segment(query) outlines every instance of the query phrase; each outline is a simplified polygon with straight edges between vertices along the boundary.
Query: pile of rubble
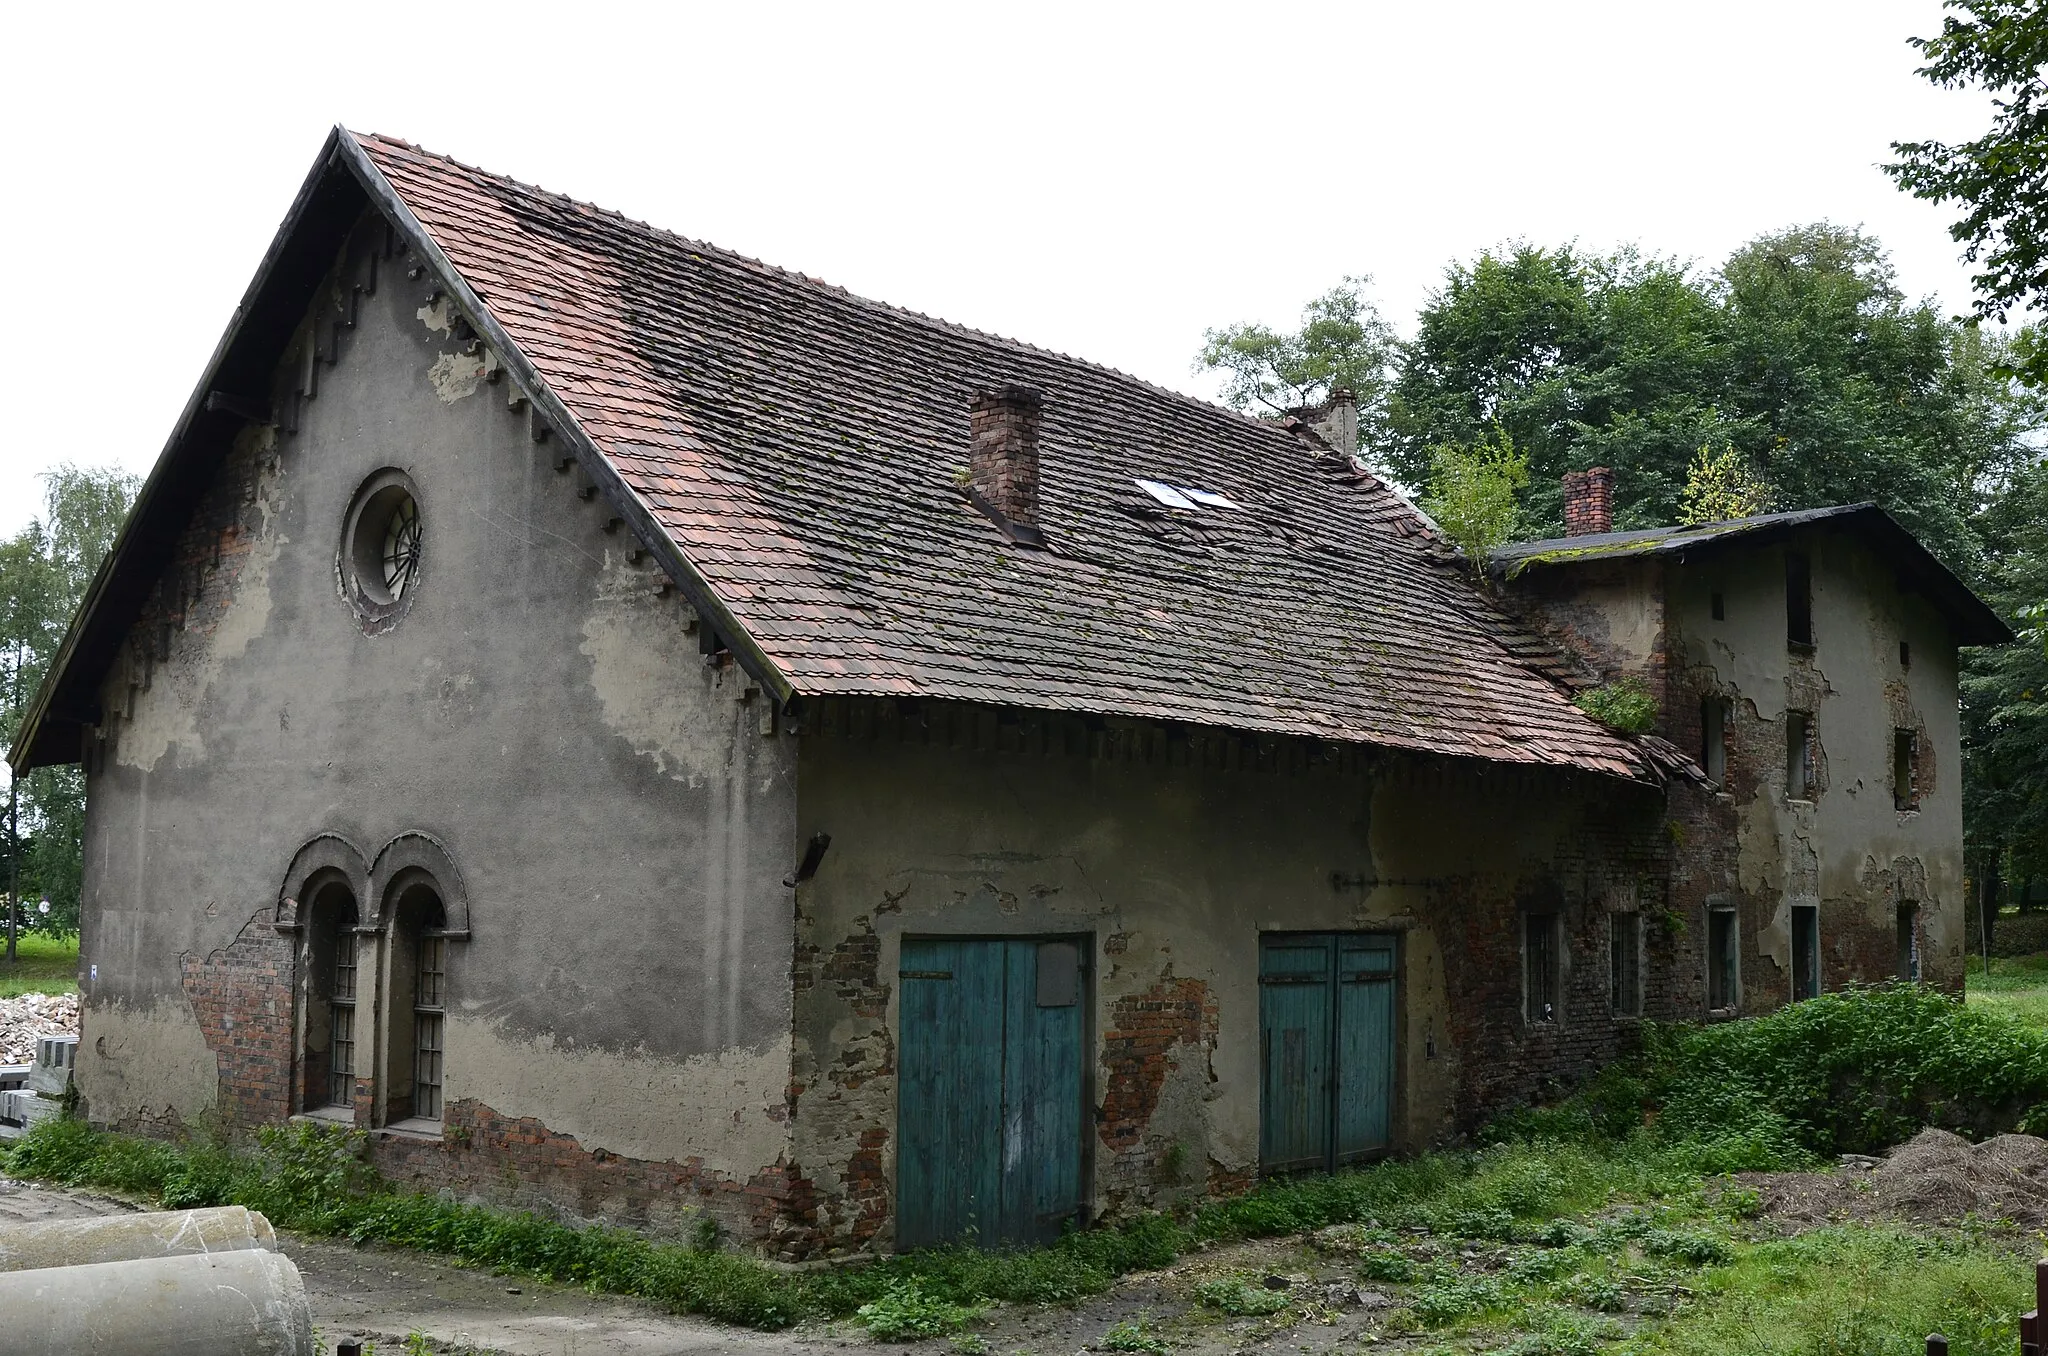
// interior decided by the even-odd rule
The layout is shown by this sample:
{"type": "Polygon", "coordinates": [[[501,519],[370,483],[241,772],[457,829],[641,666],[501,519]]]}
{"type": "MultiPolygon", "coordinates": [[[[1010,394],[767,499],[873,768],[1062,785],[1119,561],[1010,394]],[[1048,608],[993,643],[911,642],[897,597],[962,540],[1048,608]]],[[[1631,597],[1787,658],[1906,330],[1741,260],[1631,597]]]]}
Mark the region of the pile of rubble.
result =
{"type": "Polygon", "coordinates": [[[1927,1223],[1965,1220],[2001,1221],[2028,1231],[2048,1229],[2048,1140],[2009,1133],[1976,1144],[1944,1130],[1929,1128],[1882,1158],[1844,1154],[1836,1171],[1823,1174],[1743,1174],[1738,1179],[1759,1192],[1763,1213],[1795,1228],[1845,1221],[1904,1219],[1927,1223]]]}
{"type": "Polygon", "coordinates": [[[59,995],[30,994],[9,998],[0,997],[0,1065],[19,1065],[34,1062],[37,1039],[64,1034],[76,1034],[79,1030],[79,995],[74,993],[59,995]]]}

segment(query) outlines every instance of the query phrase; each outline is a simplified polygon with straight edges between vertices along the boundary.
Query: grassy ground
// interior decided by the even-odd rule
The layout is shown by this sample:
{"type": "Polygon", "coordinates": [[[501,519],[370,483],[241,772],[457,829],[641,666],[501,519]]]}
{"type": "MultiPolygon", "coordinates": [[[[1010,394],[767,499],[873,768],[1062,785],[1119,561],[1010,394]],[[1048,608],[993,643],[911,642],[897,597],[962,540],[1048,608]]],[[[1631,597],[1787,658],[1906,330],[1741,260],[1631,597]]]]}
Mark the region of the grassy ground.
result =
{"type": "Polygon", "coordinates": [[[1788,1238],[1758,1213],[1759,1194],[1638,1137],[1626,1143],[1517,1142],[1264,1186],[1249,1196],[1079,1234],[1049,1248],[997,1256],[954,1248],[798,1276],[772,1272],[738,1254],[417,1197],[358,1194],[345,1135],[294,1126],[253,1155],[139,1142],[49,1122],[8,1167],[16,1174],[99,1184],[182,1205],[233,1196],[300,1230],[413,1247],[514,1274],[568,1282],[745,1324],[919,1344],[917,1356],[1102,1351],[1221,1356],[1264,1346],[1324,1356],[1370,1348],[1416,1356],[1913,1356],[1928,1331],[1947,1333],[1955,1356],[2009,1356],[2029,1293],[2033,1240],[2012,1229],[1842,1223],[1788,1238]]]}
{"type": "Polygon", "coordinates": [[[2048,1028],[2048,954],[1992,959],[1990,975],[1984,973],[1982,959],[1972,959],[1966,982],[1968,1002],[1992,1010],[2005,1012],[2033,1026],[2048,1028]]]}
{"type": "MultiPolygon", "coordinates": [[[[25,933],[18,936],[17,962],[11,967],[0,958],[0,999],[29,993],[60,994],[75,992],[79,950],[77,938],[58,939],[35,933],[25,933]]],[[[0,957],[4,957],[4,936],[0,936],[0,957]]]]}

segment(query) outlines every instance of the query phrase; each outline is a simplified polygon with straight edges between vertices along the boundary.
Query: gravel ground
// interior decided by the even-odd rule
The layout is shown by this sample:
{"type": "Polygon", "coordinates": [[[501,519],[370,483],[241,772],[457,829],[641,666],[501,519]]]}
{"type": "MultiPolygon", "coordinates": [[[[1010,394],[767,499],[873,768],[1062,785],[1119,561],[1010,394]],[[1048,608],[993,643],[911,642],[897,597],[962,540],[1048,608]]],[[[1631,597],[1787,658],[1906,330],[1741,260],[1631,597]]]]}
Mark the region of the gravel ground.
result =
{"type": "Polygon", "coordinates": [[[11,998],[0,998],[0,1065],[33,1062],[36,1041],[42,1037],[79,1032],[79,995],[73,993],[58,995],[29,994],[11,998]]]}

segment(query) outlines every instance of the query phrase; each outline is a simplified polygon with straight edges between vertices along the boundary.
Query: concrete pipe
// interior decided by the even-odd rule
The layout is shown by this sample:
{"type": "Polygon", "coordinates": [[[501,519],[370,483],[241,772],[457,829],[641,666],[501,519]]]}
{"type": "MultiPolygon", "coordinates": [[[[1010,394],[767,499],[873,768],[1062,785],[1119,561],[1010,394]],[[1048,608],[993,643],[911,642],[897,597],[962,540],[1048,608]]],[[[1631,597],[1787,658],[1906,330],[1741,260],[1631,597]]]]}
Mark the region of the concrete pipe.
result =
{"type": "Polygon", "coordinates": [[[17,1356],[315,1356],[310,1307],[296,1266],[283,1255],[253,1249],[0,1273],[0,1349],[17,1356]]]}
{"type": "Polygon", "coordinates": [[[190,1254],[250,1250],[278,1251],[275,1233],[265,1216],[237,1206],[180,1211],[156,1212],[0,1226],[0,1272],[59,1267],[190,1254]]]}

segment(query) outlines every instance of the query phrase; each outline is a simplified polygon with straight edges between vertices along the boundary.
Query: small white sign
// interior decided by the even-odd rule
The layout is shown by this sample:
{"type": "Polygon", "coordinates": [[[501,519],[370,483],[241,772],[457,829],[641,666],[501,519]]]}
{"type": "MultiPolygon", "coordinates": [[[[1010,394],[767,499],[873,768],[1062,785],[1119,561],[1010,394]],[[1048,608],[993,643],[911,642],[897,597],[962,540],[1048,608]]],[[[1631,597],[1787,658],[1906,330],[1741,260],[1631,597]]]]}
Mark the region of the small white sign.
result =
{"type": "Polygon", "coordinates": [[[38,909],[39,913],[46,916],[50,913],[51,908],[50,903],[47,899],[42,899],[39,904],[38,909]]]}
{"type": "Polygon", "coordinates": [[[98,965],[94,963],[89,966],[89,982],[96,982],[98,965]]]}

